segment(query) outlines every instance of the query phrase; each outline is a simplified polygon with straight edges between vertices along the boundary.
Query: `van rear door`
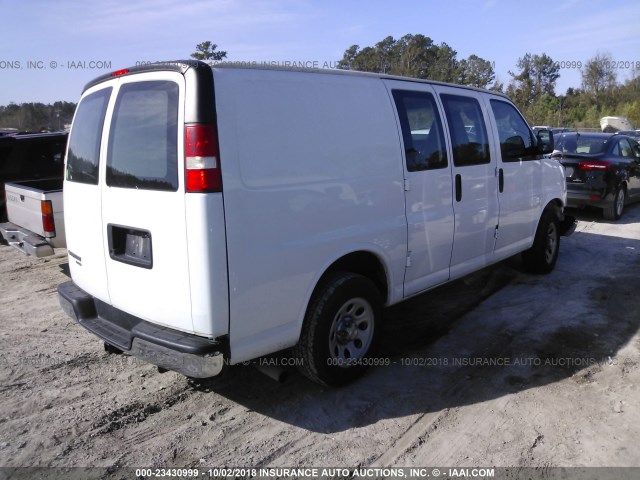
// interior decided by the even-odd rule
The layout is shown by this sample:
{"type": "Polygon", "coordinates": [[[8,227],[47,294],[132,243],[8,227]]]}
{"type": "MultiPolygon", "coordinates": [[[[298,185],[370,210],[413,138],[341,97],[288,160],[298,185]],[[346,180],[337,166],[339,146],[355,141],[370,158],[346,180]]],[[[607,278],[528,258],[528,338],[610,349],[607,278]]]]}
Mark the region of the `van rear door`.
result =
{"type": "Polygon", "coordinates": [[[105,119],[112,92],[117,82],[110,81],[87,90],[81,99],[75,113],[67,149],[63,198],[65,209],[65,228],[70,270],[73,280],[79,287],[102,301],[109,302],[109,297],[104,254],[106,247],[103,242],[102,223],[102,202],[99,175],[100,159],[106,143],[101,141],[105,123],[105,119]]]}
{"type": "Polygon", "coordinates": [[[113,306],[141,318],[183,331],[192,332],[190,290],[185,213],[184,166],[184,76],[176,72],[161,71],[136,74],[122,77],[114,93],[115,99],[107,117],[108,123],[104,138],[108,140],[101,183],[103,244],[110,302],[113,306]]]}

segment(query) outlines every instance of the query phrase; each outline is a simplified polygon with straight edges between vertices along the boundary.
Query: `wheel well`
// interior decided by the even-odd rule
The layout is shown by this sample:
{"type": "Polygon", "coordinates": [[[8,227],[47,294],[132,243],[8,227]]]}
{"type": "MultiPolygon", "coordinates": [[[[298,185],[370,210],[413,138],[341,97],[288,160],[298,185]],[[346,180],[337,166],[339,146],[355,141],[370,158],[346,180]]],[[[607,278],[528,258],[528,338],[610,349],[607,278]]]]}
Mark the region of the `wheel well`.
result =
{"type": "Polygon", "coordinates": [[[333,273],[338,271],[349,272],[359,274],[367,278],[374,283],[380,292],[384,303],[387,299],[388,295],[388,286],[386,273],[383,265],[379,258],[371,252],[353,252],[335,261],[324,273],[318,283],[319,285],[329,276],[333,273]]]}
{"type": "Polygon", "coordinates": [[[563,220],[563,205],[560,199],[555,199],[550,201],[544,209],[543,212],[549,210],[554,212],[557,216],[559,220],[563,220]]]}

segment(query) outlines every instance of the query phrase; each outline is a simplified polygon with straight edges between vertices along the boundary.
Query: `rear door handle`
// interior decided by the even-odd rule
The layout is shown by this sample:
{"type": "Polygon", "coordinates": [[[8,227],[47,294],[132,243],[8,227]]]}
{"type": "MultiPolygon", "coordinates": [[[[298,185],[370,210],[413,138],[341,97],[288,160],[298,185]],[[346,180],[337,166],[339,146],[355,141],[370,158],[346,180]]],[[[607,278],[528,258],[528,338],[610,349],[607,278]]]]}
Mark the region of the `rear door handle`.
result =
{"type": "Polygon", "coordinates": [[[462,198],[462,190],[461,175],[457,174],[455,178],[456,199],[457,202],[460,202],[462,198]]]}
{"type": "Polygon", "coordinates": [[[110,258],[116,261],[142,268],[149,269],[153,269],[152,239],[150,231],[120,225],[108,224],[108,245],[110,258]]]}
{"type": "Polygon", "coordinates": [[[504,173],[502,168],[500,168],[499,171],[499,192],[502,193],[504,189],[504,173]]]}

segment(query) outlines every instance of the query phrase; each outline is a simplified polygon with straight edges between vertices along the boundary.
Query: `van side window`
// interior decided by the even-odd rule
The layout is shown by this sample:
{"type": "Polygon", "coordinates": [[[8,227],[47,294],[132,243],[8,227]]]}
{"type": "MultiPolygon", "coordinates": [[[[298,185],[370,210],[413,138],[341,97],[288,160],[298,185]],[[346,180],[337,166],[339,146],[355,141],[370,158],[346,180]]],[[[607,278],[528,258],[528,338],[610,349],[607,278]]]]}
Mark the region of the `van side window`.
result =
{"type": "Polygon", "coordinates": [[[510,104],[506,102],[492,99],[490,102],[497,126],[501,149],[502,157],[502,161],[506,162],[513,161],[537,159],[538,155],[537,147],[528,125],[516,109],[510,104]]]}
{"type": "Polygon", "coordinates": [[[80,102],[73,121],[73,128],[69,142],[66,171],[66,180],[80,183],[98,185],[98,170],[102,131],[108,102],[112,88],[106,88],[87,96],[80,102]]]}
{"type": "Polygon", "coordinates": [[[147,81],[125,84],[121,87],[116,101],[109,138],[106,182],[108,186],[151,190],[178,191],[178,153],[177,149],[178,129],[178,84],[170,81],[147,81]]]}
{"type": "Polygon", "coordinates": [[[408,171],[439,169],[447,167],[447,157],[442,125],[433,96],[429,93],[423,92],[393,90],[393,96],[397,108],[402,130],[408,171]]]}
{"type": "Polygon", "coordinates": [[[490,163],[489,143],[485,124],[479,102],[474,98],[456,95],[442,94],[441,96],[447,120],[452,141],[454,166],[466,166],[490,163]]]}

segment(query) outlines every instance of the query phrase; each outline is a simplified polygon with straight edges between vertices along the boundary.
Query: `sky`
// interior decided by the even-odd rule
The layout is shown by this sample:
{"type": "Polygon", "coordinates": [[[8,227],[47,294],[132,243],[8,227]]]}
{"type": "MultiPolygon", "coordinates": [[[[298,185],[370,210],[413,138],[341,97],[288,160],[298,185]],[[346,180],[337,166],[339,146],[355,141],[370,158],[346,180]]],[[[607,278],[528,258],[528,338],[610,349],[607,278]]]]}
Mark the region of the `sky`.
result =
{"type": "Polygon", "coordinates": [[[333,67],[351,45],[372,46],[389,35],[396,39],[406,34],[424,34],[439,44],[444,42],[457,51],[459,60],[475,54],[493,63],[498,79],[506,85],[510,79],[509,71],[516,71],[517,59],[528,53],[549,55],[561,68],[555,92],[563,95],[569,87],[581,87],[580,66],[599,53],[608,53],[613,57],[620,82],[631,78],[635,67],[640,72],[640,3],[636,0],[556,0],[537,2],[514,0],[369,0],[365,1],[333,0],[316,1],[306,0],[95,0],[0,0],[1,23],[0,36],[0,105],[28,102],[52,103],[59,100],[77,102],[86,83],[105,73],[144,62],[188,59],[198,43],[208,39],[229,53],[226,60],[236,62],[300,62],[321,67],[333,67]]]}

